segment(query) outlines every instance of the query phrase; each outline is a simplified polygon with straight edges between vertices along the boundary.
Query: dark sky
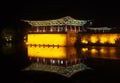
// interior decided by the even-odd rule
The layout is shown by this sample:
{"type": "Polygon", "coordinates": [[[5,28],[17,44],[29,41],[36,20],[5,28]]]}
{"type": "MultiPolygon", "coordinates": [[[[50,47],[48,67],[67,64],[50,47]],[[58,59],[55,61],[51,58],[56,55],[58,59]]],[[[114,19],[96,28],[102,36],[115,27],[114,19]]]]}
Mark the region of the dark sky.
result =
{"type": "Polygon", "coordinates": [[[4,0],[4,1],[0,3],[0,17],[1,25],[5,25],[9,24],[13,22],[13,24],[16,20],[25,19],[34,19],[39,20],[50,19],[59,18],[65,16],[72,16],[73,18],[80,19],[90,19],[94,20],[94,25],[97,26],[120,26],[120,12],[119,14],[120,8],[119,3],[114,1],[114,2],[109,0],[108,2],[104,0],[105,1],[99,0],[94,1],[90,0],[82,0],[84,1],[78,0],[44,0],[34,1],[36,0],[30,1],[31,0],[27,1],[17,1],[19,0],[13,1],[6,1],[4,0]]]}

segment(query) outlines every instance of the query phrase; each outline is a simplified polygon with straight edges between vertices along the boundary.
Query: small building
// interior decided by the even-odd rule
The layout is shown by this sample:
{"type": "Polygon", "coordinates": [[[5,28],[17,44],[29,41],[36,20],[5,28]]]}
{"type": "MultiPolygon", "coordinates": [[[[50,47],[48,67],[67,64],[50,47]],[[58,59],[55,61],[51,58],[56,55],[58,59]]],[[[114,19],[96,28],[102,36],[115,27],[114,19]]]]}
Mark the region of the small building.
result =
{"type": "Polygon", "coordinates": [[[105,27],[87,27],[87,30],[91,32],[111,32],[109,31],[113,28],[105,27]]]}

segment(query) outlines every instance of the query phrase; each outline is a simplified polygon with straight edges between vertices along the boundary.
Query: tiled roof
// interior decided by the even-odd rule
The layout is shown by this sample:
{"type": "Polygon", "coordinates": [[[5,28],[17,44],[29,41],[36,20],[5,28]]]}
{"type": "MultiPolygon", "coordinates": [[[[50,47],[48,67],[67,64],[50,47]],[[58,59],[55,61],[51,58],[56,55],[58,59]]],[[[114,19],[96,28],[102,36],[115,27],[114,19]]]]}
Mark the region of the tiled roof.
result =
{"type": "Polygon", "coordinates": [[[48,20],[39,21],[27,20],[23,20],[24,22],[28,22],[28,24],[30,24],[32,26],[51,26],[64,25],[71,25],[78,26],[82,26],[87,23],[88,20],[78,20],[73,18],[69,16],[65,16],[67,17],[58,18],[60,19],[48,20]]]}

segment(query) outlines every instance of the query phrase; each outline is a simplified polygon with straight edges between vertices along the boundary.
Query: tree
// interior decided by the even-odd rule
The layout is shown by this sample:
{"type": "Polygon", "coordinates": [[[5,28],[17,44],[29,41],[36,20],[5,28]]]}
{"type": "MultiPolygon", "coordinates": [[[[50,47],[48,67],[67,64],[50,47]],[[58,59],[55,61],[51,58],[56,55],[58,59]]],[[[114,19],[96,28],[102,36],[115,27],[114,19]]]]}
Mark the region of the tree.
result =
{"type": "Polygon", "coordinates": [[[10,27],[7,27],[3,29],[1,33],[1,36],[2,40],[9,42],[14,40],[15,34],[16,36],[15,30],[10,27]]]}
{"type": "Polygon", "coordinates": [[[19,21],[16,22],[2,29],[1,34],[1,39],[8,42],[20,42],[24,41],[24,36],[27,35],[28,31],[28,30],[30,26],[29,27],[26,23],[19,21]]]}

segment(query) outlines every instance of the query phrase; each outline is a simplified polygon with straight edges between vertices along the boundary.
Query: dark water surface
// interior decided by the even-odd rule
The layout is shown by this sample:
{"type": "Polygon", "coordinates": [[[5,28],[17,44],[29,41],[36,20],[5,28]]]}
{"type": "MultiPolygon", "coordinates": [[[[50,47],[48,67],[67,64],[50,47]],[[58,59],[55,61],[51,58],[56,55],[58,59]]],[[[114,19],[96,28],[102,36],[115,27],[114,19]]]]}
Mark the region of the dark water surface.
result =
{"type": "MultiPolygon", "coordinates": [[[[79,59],[81,59],[81,63],[82,63],[91,68],[93,69],[91,70],[86,70],[76,73],[69,78],[65,77],[61,75],[50,72],[38,71],[32,71],[34,70],[26,71],[20,71],[30,65],[31,65],[32,61],[30,60],[28,47],[23,43],[21,44],[15,44],[7,43],[3,45],[1,45],[0,50],[0,58],[1,64],[0,62],[1,76],[1,83],[3,82],[7,82],[8,81],[12,83],[40,83],[47,82],[59,83],[57,82],[64,83],[120,83],[120,78],[119,80],[120,74],[120,48],[118,47],[114,47],[96,46],[86,46],[77,48],[73,47],[64,47],[64,49],[68,49],[65,52],[65,56],[67,56],[67,60],[70,59],[69,62],[73,61],[72,65],[73,63],[74,65],[74,60],[79,59]]],[[[40,49],[38,47],[29,47],[34,49],[37,50],[36,48],[38,48],[39,50],[32,53],[35,53],[35,52],[39,54],[40,49]]],[[[65,65],[61,63],[60,67],[65,65]]],[[[44,50],[49,48],[45,47],[44,50]]],[[[61,60],[59,57],[58,59],[54,59],[56,60],[60,59],[61,60]]],[[[40,57],[40,61],[41,59],[43,57],[40,57]]],[[[61,47],[57,48],[60,49],[61,49],[61,47]]],[[[48,61],[50,59],[49,57],[48,61]]],[[[54,49],[56,48],[51,48],[54,49]]],[[[50,54],[49,52],[48,55],[50,54]]],[[[41,46],[40,48],[42,48],[41,46]]],[[[33,54],[35,55],[37,54],[33,54]]],[[[58,64],[57,65],[58,67],[58,64]]]]}

